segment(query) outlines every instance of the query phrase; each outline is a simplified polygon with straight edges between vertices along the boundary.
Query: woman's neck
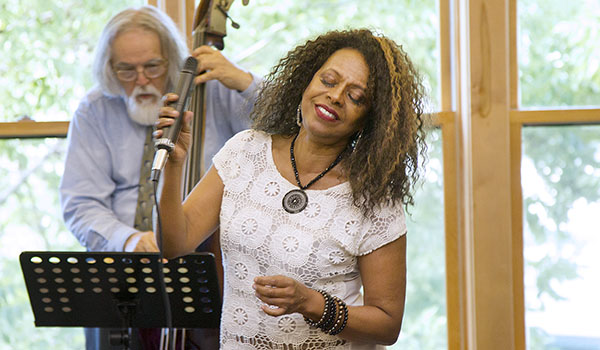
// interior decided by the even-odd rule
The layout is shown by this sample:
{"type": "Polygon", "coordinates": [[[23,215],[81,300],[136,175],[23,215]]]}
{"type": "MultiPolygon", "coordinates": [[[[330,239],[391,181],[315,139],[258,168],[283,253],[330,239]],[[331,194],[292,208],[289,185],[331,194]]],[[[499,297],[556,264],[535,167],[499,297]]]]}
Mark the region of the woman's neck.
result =
{"type": "Polygon", "coordinates": [[[273,136],[273,150],[274,160],[278,169],[282,175],[292,183],[296,183],[295,174],[297,170],[301,184],[305,186],[329,167],[332,168],[311,186],[310,189],[325,189],[346,181],[343,175],[342,167],[338,164],[331,166],[341,153],[345,150],[346,146],[334,145],[325,145],[310,141],[310,138],[302,137],[302,132],[295,140],[293,147],[296,169],[292,167],[290,150],[294,137],[273,136]]]}
{"type": "MultiPolygon", "coordinates": [[[[322,141],[313,136],[309,135],[304,129],[301,129],[294,143],[294,153],[298,164],[303,163],[304,170],[314,172],[319,172],[321,171],[335,160],[347,147],[348,140],[344,140],[334,143],[328,143],[328,138],[322,141]]],[[[289,141],[289,147],[294,138],[292,137],[289,141]]]]}

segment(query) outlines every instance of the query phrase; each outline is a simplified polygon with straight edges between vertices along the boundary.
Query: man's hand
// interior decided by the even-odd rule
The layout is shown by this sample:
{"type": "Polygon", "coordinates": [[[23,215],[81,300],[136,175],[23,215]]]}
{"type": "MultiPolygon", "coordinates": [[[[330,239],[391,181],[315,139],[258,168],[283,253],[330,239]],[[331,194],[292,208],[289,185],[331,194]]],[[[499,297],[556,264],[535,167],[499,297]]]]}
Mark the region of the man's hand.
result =
{"type": "Polygon", "coordinates": [[[216,79],[228,88],[233,90],[242,91],[246,90],[252,82],[253,78],[251,74],[240,69],[230,62],[220,51],[205,45],[195,49],[192,54],[198,61],[198,72],[200,73],[194,80],[196,84],[204,83],[210,80],[216,79]]]}
{"type": "Polygon", "coordinates": [[[137,232],[131,235],[126,241],[124,245],[124,252],[158,252],[158,249],[154,234],[152,231],[146,231],[144,232],[137,232]]]}

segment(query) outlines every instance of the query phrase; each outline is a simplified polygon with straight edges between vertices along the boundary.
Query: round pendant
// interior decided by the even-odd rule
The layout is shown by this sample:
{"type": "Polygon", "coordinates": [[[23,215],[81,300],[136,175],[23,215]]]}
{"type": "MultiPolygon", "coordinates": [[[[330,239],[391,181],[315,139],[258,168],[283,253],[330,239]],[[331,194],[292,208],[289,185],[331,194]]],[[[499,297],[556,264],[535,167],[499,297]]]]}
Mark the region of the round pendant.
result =
{"type": "Polygon", "coordinates": [[[293,214],[298,213],[305,209],[307,205],[308,199],[307,194],[303,190],[295,189],[290,191],[283,197],[282,204],[284,209],[289,213],[293,214]]]}

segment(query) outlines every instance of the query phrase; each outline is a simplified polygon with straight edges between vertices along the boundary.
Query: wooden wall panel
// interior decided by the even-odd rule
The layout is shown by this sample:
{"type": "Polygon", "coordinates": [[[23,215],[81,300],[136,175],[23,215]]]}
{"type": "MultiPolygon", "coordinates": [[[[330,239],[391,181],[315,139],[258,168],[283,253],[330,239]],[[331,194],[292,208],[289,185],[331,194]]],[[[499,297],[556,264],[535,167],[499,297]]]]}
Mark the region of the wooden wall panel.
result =
{"type": "Polygon", "coordinates": [[[459,80],[459,119],[460,187],[459,198],[460,203],[465,267],[465,292],[467,339],[467,349],[492,350],[503,350],[514,349],[514,341],[512,237],[512,223],[510,163],[509,92],[510,70],[508,32],[508,0],[464,0],[458,2],[457,17],[459,24],[458,40],[459,80]]]}

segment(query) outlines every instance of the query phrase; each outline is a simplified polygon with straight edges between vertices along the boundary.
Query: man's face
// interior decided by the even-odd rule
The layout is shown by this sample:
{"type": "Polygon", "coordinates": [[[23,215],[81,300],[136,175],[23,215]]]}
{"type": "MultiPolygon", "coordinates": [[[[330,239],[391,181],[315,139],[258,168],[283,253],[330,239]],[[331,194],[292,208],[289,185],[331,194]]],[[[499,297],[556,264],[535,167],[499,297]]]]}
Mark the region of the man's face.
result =
{"type": "Polygon", "coordinates": [[[166,68],[164,73],[158,77],[150,78],[144,72],[145,67],[165,61],[161,53],[160,39],[156,33],[138,28],[133,28],[117,35],[112,45],[112,54],[111,61],[114,70],[133,70],[137,71],[137,77],[131,81],[124,81],[120,79],[122,85],[127,96],[134,99],[138,104],[153,103],[158,103],[166,87],[166,68]],[[158,90],[159,95],[150,92],[145,89],[149,84],[158,90]],[[140,87],[136,93],[132,96],[136,87],[140,87]]]}

